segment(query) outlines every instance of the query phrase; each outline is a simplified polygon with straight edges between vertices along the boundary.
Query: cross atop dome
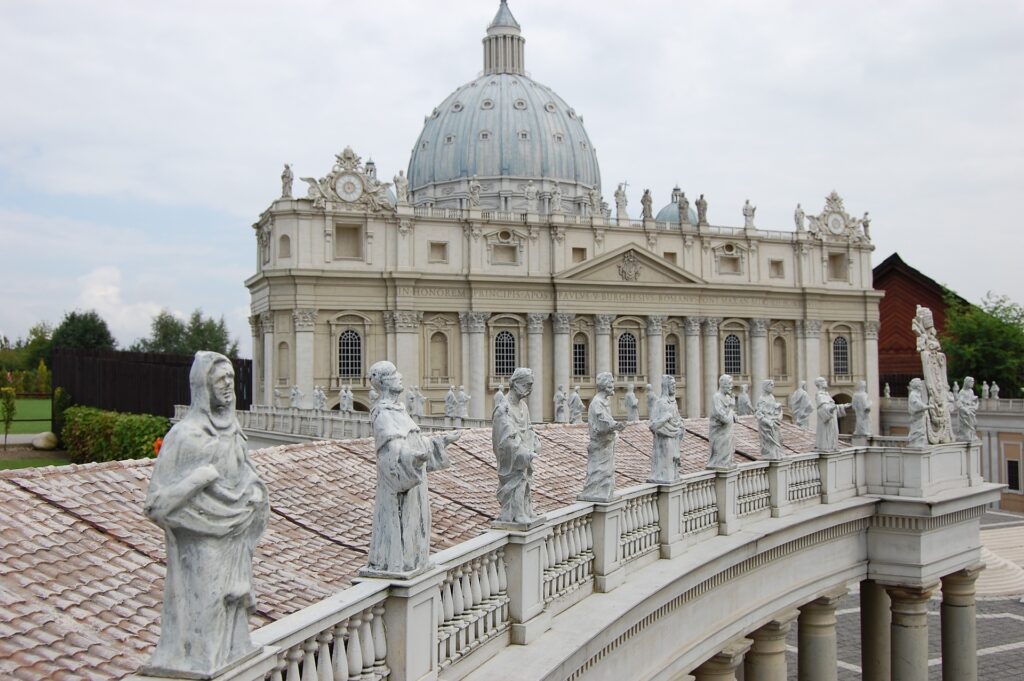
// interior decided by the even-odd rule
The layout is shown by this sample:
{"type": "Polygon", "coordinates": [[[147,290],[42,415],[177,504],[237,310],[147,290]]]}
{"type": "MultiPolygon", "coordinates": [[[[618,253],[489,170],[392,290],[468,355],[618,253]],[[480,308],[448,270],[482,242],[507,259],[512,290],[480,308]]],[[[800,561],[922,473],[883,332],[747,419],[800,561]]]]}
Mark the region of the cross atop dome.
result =
{"type": "Polygon", "coordinates": [[[512,14],[506,0],[501,0],[498,11],[487,29],[487,36],[483,39],[484,55],[484,73],[489,75],[504,73],[525,75],[524,58],[524,48],[525,40],[521,35],[520,26],[512,14]]]}

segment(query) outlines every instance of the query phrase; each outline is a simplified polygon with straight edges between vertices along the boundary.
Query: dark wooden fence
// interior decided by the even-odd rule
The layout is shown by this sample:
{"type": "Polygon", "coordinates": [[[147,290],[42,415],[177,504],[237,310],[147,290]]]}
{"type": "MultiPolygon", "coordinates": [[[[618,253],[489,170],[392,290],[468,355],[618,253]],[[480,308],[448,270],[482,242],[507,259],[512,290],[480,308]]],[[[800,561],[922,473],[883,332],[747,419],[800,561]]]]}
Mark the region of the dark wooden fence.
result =
{"type": "MultiPolygon", "coordinates": [[[[53,388],[61,387],[70,395],[71,404],[124,412],[173,416],[175,404],[190,404],[189,372],[193,361],[191,356],[170,354],[60,348],[53,350],[53,388]]],[[[252,400],[252,360],[234,358],[236,409],[248,409],[252,400]]]]}

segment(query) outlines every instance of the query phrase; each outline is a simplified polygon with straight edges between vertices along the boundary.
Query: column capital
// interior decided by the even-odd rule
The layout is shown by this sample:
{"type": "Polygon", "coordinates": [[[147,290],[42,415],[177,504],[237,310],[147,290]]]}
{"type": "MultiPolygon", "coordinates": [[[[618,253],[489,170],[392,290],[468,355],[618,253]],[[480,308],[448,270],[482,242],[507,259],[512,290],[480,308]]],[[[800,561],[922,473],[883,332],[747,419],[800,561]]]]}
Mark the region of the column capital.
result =
{"type": "Polygon", "coordinates": [[[647,315],[647,331],[649,335],[661,335],[663,325],[667,318],[665,315],[647,315]]]}
{"type": "Polygon", "coordinates": [[[684,319],[684,335],[689,336],[699,336],[700,334],[703,318],[698,316],[691,316],[684,319]]]}
{"type": "Polygon", "coordinates": [[[975,604],[976,589],[975,585],[977,577],[984,568],[984,564],[978,564],[941,577],[942,603],[954,606],[971,606],[975,604]]]}
{"type": "Polygon", "coordinates": [[[594,315],[595,329],[596,333],[601,334],[610,334],[611,330],[611,326],[617,315],[609,314],[598,314],[594,315]]]}
{"type": "Polygon", "coordinates": [[[318,315],[317,310],[308,308],[295,310],[292,315],[295,331],[300,332],[310,332],[314,330],[318,315]]]}
{"type": "Polygon", "coordinates": [[[269,311],[265,311],[259,315],[261,328],[264,334],[272,334],[274,331],[274,317],[273,313],[269,311]]]}
{"type": "Polygon", "coordinates": [[[703,335],[706,337],[717,337],[719,332],[719,326],[723,319],[719,317],[702,317],[703,325],[703,335]]]}
{"type": "Polygon", "coordinates": [[[528,324],[527,329],[528,333],[542,333],[544,322],[548,317],[548,313],[527,313],[527,320],[528,324]]]}
{"type": "Polygon", "coordinates": [[[772,620],[767,623],[747,636],[755,641],[785,639],[790,629],[792,624],[800,614],[798,610],[791,610],[778,615],[772,620]]]}
{"type": "Polygon", "coordinates": [[[576,314],[570,313],[557,312],[552,315],[553,327],[554,333],[568,334],[570,330],[570,325],[576,314]]]}
{"type": "Polygon", "coordinates": [[[866,339],[871,340],[877,340],[880,327],[880,323],[876,321],[869,321],[864,323],[864,334],[866,339]]]}
{"type": "Polygon", "coordinates": [[[400,331],[417,331],[420,329],[423,316],[423,312],[419,311],[398,310],[391,313],[394,330],[400,331]]]}
{"type": "Polygon", "coordinates": [[[807,338],[818,338],[820,333],[822,322],[819,320],[796,320],[795,324],[797,336],[807,338]]]}
{"type": "Polygon", "coordinates": [[[254,314],[249,317],[249,321],[252,333],[254,337],[259,334],[261,325],[260,320],[260,315],[254,314]]]}
{"type": "Polygon", "coordinates": [[[744,637],[730,642],[718,653],[707,660],[693,672],[698,681],[703,679],[726,678],[724,675],[735,671],[743,661],[744,656],[754,642],[744,637]]]}
{"type": "Polygon", "coordinates": [[[763,337],[767,336],[768,328],[770,321],[769,319],[761,318],[755,318],[751,320],[750,335],[753,337],[763,337]]]}
{"type": "Polygon", "coordinates": [[[482,333],[485,329],[487,321],[492,313],[480,311],[465,311],[459,313],[460,324],[462,331],[470,333],[482,333]]]}

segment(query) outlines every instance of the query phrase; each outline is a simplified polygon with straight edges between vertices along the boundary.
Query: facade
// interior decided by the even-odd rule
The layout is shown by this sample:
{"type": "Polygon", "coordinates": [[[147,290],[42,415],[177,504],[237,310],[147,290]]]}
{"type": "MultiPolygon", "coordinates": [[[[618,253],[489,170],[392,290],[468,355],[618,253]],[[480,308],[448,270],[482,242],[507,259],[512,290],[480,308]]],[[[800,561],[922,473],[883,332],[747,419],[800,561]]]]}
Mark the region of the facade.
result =
{"type": "Polygon", "coordinates": [[[448,387],[463,385],[470,397],[468,417],[489,417],[493,394],[517,366],[531,366],[538,380],[529,407],[536,420],[552,420],[555,389],[579,385],[585,401],[595,393],[594,377],[601,371],[613,372],[619,392],[614,408],[622,415],[622,389],[634,382],[639,395],[664,372],[677,376],[682,412],[691,417],[705,414],[720,373],[732,373],[737,386],[749,382],[754,399],[762,379],[773,377],[779,396],[822,374],[836,393],[851,394],[858,380],[867,380],[870,394],[878,394],[877,343],[879,294],[872,288],[870,225],[848,213],[839,195],[831,192],[820,215],[797,214],[795,231],[767,231],[754,226],[754,209],[746,210],[743,228],[708,224],[696,196],[673,190],[675,202],[655,213],[648,193],[639,218],[628,215],[623,187],[616,191],[614,211],[606,207],[595,150],[580,115],[550,89],[525,75],[524,36],[504,1],[484,38],[484,74],[460,87],[428,115],[406,172],[395,175],[394,186],[378,179],[376,166],[346,148],[326,175],[306,178],[307,196],[293,198],[289,169],[281,193],[254,225],[257,241],[256,273],[246,281],[251,297],[256,402],[272,404],[294,384],[308,397],[315,385],[325,386],[336,406],[338,388],[351,385],[358,409],[368,405],[367,369],[377,359],[388,358],[428,397],[428,414],[442,414],[448,387]]]}

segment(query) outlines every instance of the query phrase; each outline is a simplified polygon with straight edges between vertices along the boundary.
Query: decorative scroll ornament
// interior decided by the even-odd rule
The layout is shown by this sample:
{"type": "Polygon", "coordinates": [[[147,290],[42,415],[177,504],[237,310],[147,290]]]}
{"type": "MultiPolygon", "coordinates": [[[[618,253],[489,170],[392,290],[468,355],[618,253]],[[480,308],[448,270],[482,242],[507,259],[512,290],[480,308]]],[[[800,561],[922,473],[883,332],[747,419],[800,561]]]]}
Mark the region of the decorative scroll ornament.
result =
{"type": "Polygon", "coordinates": [[[815,237],[821,240],[844,240],[853,242],[867,241],[864,231],[862,220],[852,217],[846,212],[842,198],[833,190],[826,198],[824,210],[817,216],[807,214],[808,231],[815,237]]]}
{"type": "Polygon", "coordinates": [[[628,251],[622,256],[622,260],[618,267],[618,272],[622,281],[637,281],[641,271],[641,267],[637,258],[634,252],[628,251]]]}
{"type": "Polygon", "coordinates": [[[335,202],[335,207],[343,210],[393,213],[395,208],[388,193],[390,183],[378,181],[372,161],[367,165],[363,164],[361,159],[350,147],[346,147],[342,153],[336,155],[336,162],[329,174],[318,179],[311,177],[299,178],[308,185],[306,198],[312,201],[314,208],[325,209],[328,201],[335,202]]]}
{"type": "Polygon", "coordinates": [[[927,389],[928,405],[927,436],[929,444],[938,444],[952,442],[953,438],[949,413],[947,407],[949,389],[947,375],[946,357],[942,350],[937,335],[931,310],[918,304],[915,317],[911,323],[912,329],[917,337],[916,348],[921,357],[924,381],[927,389]]]}

